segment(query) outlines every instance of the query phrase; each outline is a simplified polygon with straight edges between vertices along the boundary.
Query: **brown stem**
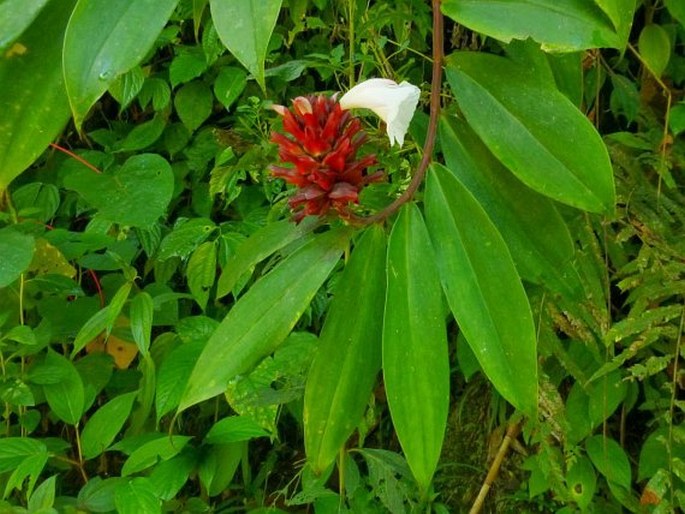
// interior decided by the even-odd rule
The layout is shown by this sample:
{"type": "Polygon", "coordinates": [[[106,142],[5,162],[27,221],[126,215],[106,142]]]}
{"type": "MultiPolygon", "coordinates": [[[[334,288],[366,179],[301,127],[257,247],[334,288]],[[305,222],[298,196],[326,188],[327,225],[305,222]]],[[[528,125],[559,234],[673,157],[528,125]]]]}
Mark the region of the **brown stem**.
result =
{"type": "Polygon", "coordinates": [[[440,97],[442,78],[442,70],[444,54],[443,49],[443,18],[440,7],[441,0],[432,0],[433,20],[433,34],[432,39],[433,53],[432,77],[430,103],[430,116],[426,138],[423,148],[422,158],[407,189],[389,205],[379,212],[367,217],[353,217],[351,221],[358,224],[366,225],[383,221],[395,213],[399,208],[413,197],[424,178],[432,157],[437,131],[440,109],[440,97]]]}
{"type": "Polygon", "coordinates": [[[498,475],[502,464],[510,446],[513,440],[517,439],[522,427],[522,421],[512,422],[509,426],[495,458],[491,465],[485,480],[478,495],[471,508],[468,514],[476,514],[480,513],[487,495],[498,475]]]}

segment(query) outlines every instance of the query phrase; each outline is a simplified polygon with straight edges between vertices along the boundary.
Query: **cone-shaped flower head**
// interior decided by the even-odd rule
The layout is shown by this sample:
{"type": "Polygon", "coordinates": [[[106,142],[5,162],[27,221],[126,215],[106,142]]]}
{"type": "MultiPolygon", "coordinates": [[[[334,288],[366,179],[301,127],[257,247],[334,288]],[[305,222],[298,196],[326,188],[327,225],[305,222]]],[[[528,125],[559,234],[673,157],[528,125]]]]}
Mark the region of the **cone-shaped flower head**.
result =
{"type": "Polygon", "coordinates": [[[283,163],[289,163],[292,167],[270,166],[271,173],[298,187],[297,191],[288,201],[295,214],[295,219],[299,220],[308,215],[323,215],[334,209],[344,218],[350,215],[349,204],[358,203],[358,194],[366,184],[379,178],[383,174],[366,175],[365,170],[376,162],[375,154],[357,159],[356,153],[366,137],[361,130],[361,122],[347,111],[343,111],[336,97],[308,96],[295,98],[291,109],[278,105],[272,108],[283,117],[283,129],[292,137],[276,132],[272,133],[271,140],[279,145],[279,157],[283,163]]]}
{"type": "Polygon", "coordinates": [[[370,109],[386,123],[387,131],[391,146],[397,141],[401,147],[410,122],[414,114],[420,95],[419,88],[405,81],[399,84],[389,79],[373,78],[358,84],[348,91],[340,100],[340,105],[343,109],[360,108],[370,109]]]}

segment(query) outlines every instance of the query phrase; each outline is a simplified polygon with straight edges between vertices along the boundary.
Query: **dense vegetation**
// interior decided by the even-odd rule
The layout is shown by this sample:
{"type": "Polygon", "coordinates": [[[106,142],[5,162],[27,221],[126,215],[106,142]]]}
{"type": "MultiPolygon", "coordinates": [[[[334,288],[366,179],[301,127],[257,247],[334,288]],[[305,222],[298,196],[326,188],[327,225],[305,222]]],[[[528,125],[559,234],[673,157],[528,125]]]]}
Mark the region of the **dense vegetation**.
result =
{"type": "Polygon", "coordinates": [[[685,314],[685,1],[667,0],[0,0],[0,119],[0,511],[37,513],[278,512],[352,513],[458,512],[677,512],[685,509],[685,384],[683,338],[685,314]],[[406,138],[390,118],[412,116],[406,105],[370,109],[348,109],[340,94],[375,77],[409,82],[386,91],[422,92],[406,138]]]}

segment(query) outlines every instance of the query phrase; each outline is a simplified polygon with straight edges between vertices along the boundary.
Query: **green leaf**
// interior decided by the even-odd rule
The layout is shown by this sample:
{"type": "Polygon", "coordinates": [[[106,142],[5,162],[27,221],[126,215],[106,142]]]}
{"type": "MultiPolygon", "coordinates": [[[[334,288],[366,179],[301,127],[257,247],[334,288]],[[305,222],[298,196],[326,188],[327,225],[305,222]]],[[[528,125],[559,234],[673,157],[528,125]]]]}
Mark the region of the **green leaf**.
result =
{"type": "Polygon", "coordinates": [[[40,453],[42,454],[33,455],[26,458],[19,463],[17,467],[13,470],[6,483],[3,498],[6,498],[13,489],[20,490],[27,477],[29,480],[26,489],[27,497],[31,495],[36,482],[48,459],[48,453],[40,453]]]}
{"type": "Polygon", "coordinates": [[[249,417],[239,416],[229,416],[219,421],[213,425],[205,437],[203,444],[224,444],[245,441],[259,437],[269,437],[268,433],[249,417]]]}
{"type": "Polygon", "coordinates": [[[282,0],[245,0],[229,2],[221,0],[210,0],[210,5],[213,22],[221,40],[231,53],[253,74],[261,88],[265,91],[264,65],[268,44],[275,26],[281,8],[282,0]]]}
{"type": "Polygon", "coordinates": [[[339,280],[322,330],[318,347],[305,384],[304,411],[305,445],[308,461],[313,470],[318,473],[325,471],[336,458],[340,449],[362,419],[381,365],[381,346],[385,285],[386,238],[382,227],[375,226],[368,229],[355,247],[343,273],[339,280]]]}
{"type": "Polygon", "coordinates": [[[0,254],[2,257],[0,260],[0,288],[5,287],[17,280],[20,276],[29,266],[33,258],[35,247],[35,241],[32,236],[19,232],[11,227],[0,228],[0,254]]]}
{"type": "Polygon", "coordinates": [[[171,233],[168,234],[161,242],[157,256],[158,260],[165,260],[177,256],[185,259],[201,243],[210,235],[215,227],[214,223],[210,220],[205,218],[193,218],[186,221],[179,220],[171,233]]]}
{"type": "Polygon", "coordinates": [[[658,78],[662,75],[667,66],[670,59],[671,49],[671,43],[668,33],[660,26],[656,24],[650,24],[643,27],[638,40],[638,48],[640,55],[651,72],[658,78]]]}
{"type": "Polygon", "coordinates": [[[248,238],[228,260],[218,281],[217,288],[217,299],[221,298],[231,292],[242,275],[248,271],[258,263],[270,255],[296,240],[309,234],[318,224],[317,220],[310,216],[297,225],[288,219],[269,224],[257,231],[248,238]]]}
{"type": "Polygon", "coordinates": [[[449,403],[449,363],[445,316],[438,272],[429,235],[420,212],[414,203],[403,206],[389,236],[387,259],[387,286],[382,341],[382,358],[385,387],[392,420],[408,464],[421,489],[427,491],[438,463],[446,426],[449,403]]]}
{"type": "Polygon", "coordinates": [[[570,466],[565,478],[569,494],[573,500],[583,509],[586,509],[592,501],[596,490],[597,480],[593,467],[589,460],[582,456],[575,456],[575,460],[570,466]]]}
{"type": "Polygon", "coordinates": [[[595,435],[586,440],[586,449],[589,457],[593,464],[602,475],[610,482],[630,490],[631,480],[631,467],[627,456],[625,452],[615,440],[607,438],[601,435],[595,435]]]}
{"type": "Polygon", "coordinates": [[[173,192],[174,182],[173,172],[168,162],[157,154],[139,154],[131,157],[119,168],[112,172],[98,174],[89,169],[81,167],[71,171],[64,181],[65,187],[78,192],[97,210],[100,216],[110,222],[137,227],[146,227],[152,224],[165,213],[173,192]]]}
{"type": "Polygon", "coordinates": [[[6,47],[24,32],[31,24],[49,0],[3,0],[1,7],[4,15],[0,18],[0,51],[4,51],[6,47]]]}
{"type": "Polygon", "coordinates": [[[505,42],[515,39],[523,40],[531,38],[554,51],[571,51],[602,47],[621,48],[621,42],[611,22],[598,6],[588,0],[566,0],[562,3],[556,0],[445,0],[441,3],[443,13],[457,22],[477,32],[505,42]]]}
{"type": "Polygon", "coordinates": [[[104,480],[97,476],[91,478],[81,489],[78,494],[77,501],[77,505],[80,510],[103,513],[115,511],[114,494],[118,485],[127,481],[119,477],[108,478],[104,480]]]}
{"type": "Polygon", "coordinates": [[[140,93],[145,81],[145,74],[141,66],[137,66],[118,77],[112,84],[108,90],[111,95],[120,105],[120,112],[127,108],[132,101],[140,93]]]}
{"type": "Polygon", "coordinates": [[[535,190],[558,201],[592,212],[609,213],[614,209],[615,194],[612,169],[607,150],[601,138],[587,118],[561,92],[523,67],[505,58],[483,53],[459,52],[448,57],[447,77],[468,122],[497,158],[523,182],[535,190]]]}
{"type": "Polygon", "coordinates": [[[144,356],[148,355],[150,345],[154,306],[152,298],[147,292],[141,292],[132,300],[130,308],[130,314],[131,332],[141,354],[144,356]]]}
{"type": "Polygon", "coordinates": [[[155,403],[158,422],[166,414],[177,408],[189,378],[196,362],[206,344],[206,338],[185,343],[173,350],[161,363],[157,382],[155,403]]]}
{"type": "Polygon", "coordinates": [[[182,122],[191,132],[198,128],[211,114],[213,102],[213,96],[208,86],[204,82],[197,80],[184,85],[177,92],[174,98],[174,105],[177,113],[182,122]]]}
{"type": "MultiPolygon", "coordinates": [[[[43,9],[28,29],[19,36],[16,44],[21,45],[12,52],[0,52],[0,110],[3,114],[0,118],[0,194],[6,189],[9,183],[32,163],[61,131],[69,119],[69,107],[61,69],[61,42],[75,0],[52,0],[43,9]]],[[[17,15],[28,21],[33,7],[37,5],[36,1],[14,0],[11,8],[4,2],[2,21],[19,22],[7,16],[7,10],[17,11],[17,15]]],[[[0,38],[4,36],[13,37],[0,28],[0,38]]]]}
{"type": "Polygon", "coordinates": [[[194,453],[190,452],[184,452],[174,457],[157,464],[150,474],[149,478],[156,495],[163,500],[168,501],[173,500],[183,486],[187,481],[191,473],[196,468],[196,457],[194,453]]]}
{"type": "Polygon", "coordinates": [[[28,509],[30,513],[39,512],[49,512],[54,503],[55,497],[55,483],[57,475],[53,475],[53,476],[45,480],[39,485],[31,496],[28,503],[28,509]]]}
{"type": "Polygon", "coordinates": [[[347,244],[350,234],[348,228],[326,232],[318,236],[294,252],[270,272],[254,284],[247,293],[238,300],[209,340],[195,366],[179,406],[181,410],[221,393],[236,376],[250,371],[258,362],[270,353],[285,339],[337,262],[347,244]]]}
{"type": "Polygon", "coordinates": [[[204,242],[193,253],[189,259],[186,274],[189,288],[196,301],[203,311],[206,309],[210,291],[216,279],[217,267],[217,252],[215,242],[204,242]]]}
{"type": "Polygon", "coordinates": [[[84,397],[84,387],[81,378],[73,364],[63,356],[49,349],[44,360],[45,365],[55,370],[61,376],[61,380],[54,384],[44,386],[43,390],[48,403],[54,414],[64,422],[75,426],[79,421],[83,413],[85,400],[84,397]]]}
{"type": "Polygon", "coordinates": [[[515,406],[530,415],[535,415],[537,408],[537,374],[536,335],[529,303],[504,240],[477,201],[450,171],[441,165],[434,165],[428,175],[426,194],[426,216],[428,226],[434,245],[442,283],[449,306],[483,370],[500,394],[515,406]]]}
{"type": "Polygon", "coordinates": [[[680,0],[665,0],[665,5],[673,18],[680,22],[680,23],[685,28],[685,4],[680,0]]]}
{"type": "Polygon", "coordinates": [[[108,305],[98,311],[89,318],[81,327],[75,338],[72,350],[72,357],[74,356],[101,333],[107,329],[109,317],[109,305],[108,305]]]}
{"type": "Polygon", "coordinates": [[[102,453],[110,446],[128,418],[138,393],[134,391],[116,397],[98,409],[90,418],[83,429],[81,437],[82,452],[85,459],[92,459],[102,453]]]}
{"type": "Polygon", "coordinates": [[[114,146],[113,150],[116,152],[131,152],[144,149],[156,142],[161,136],[166,126],[166,118],[158,113],[153,119],[136,125],[121,142],[114,146]]]}
{"type": "Polygon", "coordinates": [[[118,77],[138,64],[150,49],[174,10],[178,0],[79,0],[69,21],[64,39],[63,54],[63,69],[66,87],[76,127],[79,131],[90,108],[118,77]]]}
{"type": "Polygon", "coordinates": [[[244,90],[247,84],[247,75],[242,69],[233,67],[222,67],[214,83],[214,93],[216,97],[224,106],[228,111],[232,104],[237,100],[244,90]]]}
{"type": "Polygon", "coordinates": [[[114,495],[114,501],[117,514],[157,514],[162,512],[160,499],[156,496],[154,488],[149,478],[141,477],[137,477],[130,480],[120,482],[116,484],[114,495]]]}
{"type": "Polygon", "coordinates": [[[454,117],[444,117],[440,126],[440,137],[447,167],[474,196],[493,222],[504,239],[522,278],[538,283],[543,283],[553,290],[566,294],[577,301],[583,293],[582,283],[571,262],[575,255],[573,240],[563,219],[551,201],[527,187],[502,166],[466,123],[454,117]]]}
{"type": "Polygon", "coordinates": [[[234,476],[242,457],[247,450],[247,442],[239,442],[213,446],[211,452],[206,452],[199,464],[198,469],[198,475],[200,482],[207,491],[210,497],[220,494],[226,490],[233,479],[234,476]]]}
{"type": "Polygon", "coordinates": [[[633,18],[636,8],[636,0],[595,0],[595,3],[598,5],[611,21],[617,33],[620,43],[618,48],[623,50],[627,44],[633,22],[633,18]]]}
{"type": "Polygon", "coordinates": [[[165,436],[148,442],[133,451],[122,467],[121,473],[123,477],[136,473],[156,464],[160,460],[167,460],[177,455],[192,438],[191,436],[165,436]]]}
{"type": "Polygon", "coordinates": [[[5,473],[14,469],[23,461],[28,458],[44,454],[47,458],[47,449],[44,443],[38,440],[24,437],[4,437],[0,439],[0,473],[5,473]]]}

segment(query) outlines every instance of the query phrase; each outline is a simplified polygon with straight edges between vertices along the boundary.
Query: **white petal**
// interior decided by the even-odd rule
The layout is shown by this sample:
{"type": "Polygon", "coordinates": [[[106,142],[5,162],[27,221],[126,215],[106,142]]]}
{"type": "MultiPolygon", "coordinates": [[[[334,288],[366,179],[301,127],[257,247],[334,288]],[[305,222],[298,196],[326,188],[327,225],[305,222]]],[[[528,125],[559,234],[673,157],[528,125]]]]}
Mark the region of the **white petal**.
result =
{"type": "Polygon", "coordinates": [[[392,146],[397,141],[401,146],[416,108],[420,94],[419,88],[405,81],[399,84],[391,80],[376,78],[362,82],[351,89],[340,99],[339,103],[343,109],[360,108],[366,108],[371,110],[376,114],[386,123],[388,136],[392,146]]]}

